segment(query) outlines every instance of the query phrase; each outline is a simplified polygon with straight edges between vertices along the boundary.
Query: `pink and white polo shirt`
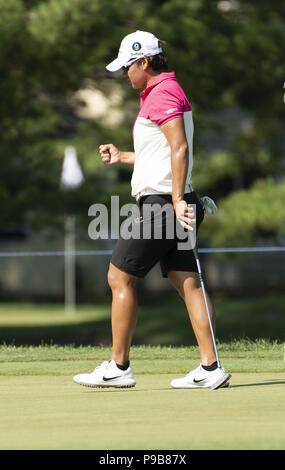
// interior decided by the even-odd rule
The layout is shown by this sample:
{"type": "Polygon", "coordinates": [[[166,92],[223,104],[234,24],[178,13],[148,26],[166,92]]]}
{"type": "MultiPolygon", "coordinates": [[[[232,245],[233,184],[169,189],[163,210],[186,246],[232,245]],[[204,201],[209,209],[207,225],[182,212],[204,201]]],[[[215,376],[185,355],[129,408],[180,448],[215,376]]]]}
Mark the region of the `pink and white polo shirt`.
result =
{"type": "Polygon", "coordinates": [[[168,194],[172,194],[171,150],[166,138],[160,127],[164,124],[173,119],[180,117],[184,118],[185,131],[189,149],[189,163],[186,184],[191,184],[191,175],[193,164],[193,123],[191,106],[176,78],[174,72],[169,73],[162,73],[156,77],[152,83],[140,95],[140,110],[133,128],[133,134],[135,157],[134,169],[131,182],[132,190],[132,196],[137,197],[142,193],[155,192],[168,194]]]}

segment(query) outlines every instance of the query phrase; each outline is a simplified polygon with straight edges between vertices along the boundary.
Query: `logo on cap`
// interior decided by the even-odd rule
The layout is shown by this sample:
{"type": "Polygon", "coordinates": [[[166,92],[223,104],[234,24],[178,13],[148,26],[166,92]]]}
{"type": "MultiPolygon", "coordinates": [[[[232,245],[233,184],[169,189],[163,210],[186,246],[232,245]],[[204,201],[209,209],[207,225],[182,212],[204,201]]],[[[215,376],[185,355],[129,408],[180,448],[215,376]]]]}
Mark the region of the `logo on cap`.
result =
{"type": "Polygon", "coordinates": [[[138,51],[140,50],[142,46],[141,45],[139,42],[135,42],[134,44],[133,42],[132,48],[134,51],[138,51]]]}

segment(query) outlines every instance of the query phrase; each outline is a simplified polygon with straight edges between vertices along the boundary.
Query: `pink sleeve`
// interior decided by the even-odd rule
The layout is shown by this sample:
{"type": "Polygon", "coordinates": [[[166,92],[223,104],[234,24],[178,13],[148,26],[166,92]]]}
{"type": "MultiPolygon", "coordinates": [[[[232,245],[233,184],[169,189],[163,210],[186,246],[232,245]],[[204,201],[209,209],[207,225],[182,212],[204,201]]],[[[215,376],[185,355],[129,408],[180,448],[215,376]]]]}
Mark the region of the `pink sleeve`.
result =
{"type": "Polygon", "coordinates": [[[185,111],[191,110],[190,104],[188,102],[185,96],[176,96],[179,94],[169,92],[167,89],[160,89],[150,96],[151,103],[150,103],[148,112],[149,116],[148,117],[151,121],[155,122],[160,126],[176,118],[183,117],[185,111]]]}

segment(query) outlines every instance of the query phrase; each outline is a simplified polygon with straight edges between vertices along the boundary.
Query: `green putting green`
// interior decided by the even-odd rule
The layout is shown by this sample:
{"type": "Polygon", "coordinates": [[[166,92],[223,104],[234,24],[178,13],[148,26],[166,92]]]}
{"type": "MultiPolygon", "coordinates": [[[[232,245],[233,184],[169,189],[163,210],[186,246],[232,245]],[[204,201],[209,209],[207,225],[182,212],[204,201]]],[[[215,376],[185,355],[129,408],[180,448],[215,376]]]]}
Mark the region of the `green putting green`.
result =
{"type": "Polygon", "coordinates": [[[221,359],[223,364],[232,374],[229,388],[216,390],[175,390],[170,387],[170,382],[173,378],[184,374],[197,365],[199,356],[197,348],[175,348],[133,347],[132,364],[137,382],[136,387],[131,389],[92,389],[73,383],[72,376],[79,372],[90,371],[102,360],[108,358],[109,348],[80,348],[48,346],[36,347],[0,347],[0,401],[1,405],[0,422],[0,449],[9,449],[190,449],[285,449],[285,406],[284,402],[285,370],[282,345],[262,343],[221,344],[221,359]]]}

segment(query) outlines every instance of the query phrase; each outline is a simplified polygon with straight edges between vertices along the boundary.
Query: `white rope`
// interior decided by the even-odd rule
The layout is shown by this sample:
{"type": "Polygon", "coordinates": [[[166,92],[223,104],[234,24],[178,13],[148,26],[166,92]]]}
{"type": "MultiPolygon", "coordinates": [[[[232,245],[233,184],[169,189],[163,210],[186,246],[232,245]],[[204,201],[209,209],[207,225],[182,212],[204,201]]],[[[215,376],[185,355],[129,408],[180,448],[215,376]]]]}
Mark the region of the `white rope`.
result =
{"type": "MultiPolygon", "coordinates": [[[[0,257],[29,257],[40,256],[38,257],[47,256],[57,256],[74,255],[78,256],[85,255],[111,255],[113,250],[98,250],[96,251],[76,251],[72,252],[58,251],[51,251],[17,252],[0,252],[0,257]]],[[[272,247],[252,247],[230,248],[202,248],[198,249],[198,253],[236,253],[247,252],[251,253],[262,252],[285,252],[285,246],[281,247],[272,247]]]]}

